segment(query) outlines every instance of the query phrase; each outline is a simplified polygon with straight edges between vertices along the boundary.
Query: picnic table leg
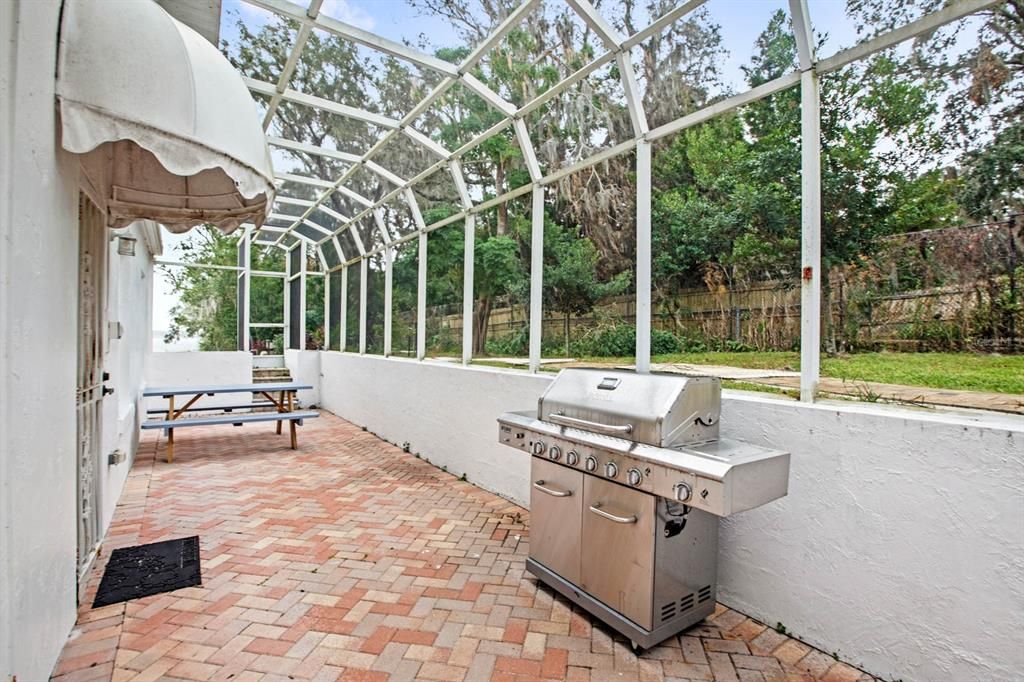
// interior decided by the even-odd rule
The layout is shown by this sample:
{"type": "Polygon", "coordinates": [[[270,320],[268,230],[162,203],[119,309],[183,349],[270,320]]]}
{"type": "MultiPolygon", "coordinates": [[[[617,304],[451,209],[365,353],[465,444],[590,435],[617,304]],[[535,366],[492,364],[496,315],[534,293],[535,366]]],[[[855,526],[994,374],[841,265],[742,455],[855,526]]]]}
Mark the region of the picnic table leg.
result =
{"type": "MultiPolygon", "coordinates": [[[[284,403],[284,391],[280,391],[279,396],[277,411],[280,413],[284,411],[283,407],[284,403]]],[[[279,419],[276,424],[276,432],[278,436],[282,433],[282,423],[279,419]]]]}
{"type": "MultiPolygon", "coordinates": [[[[167,463],[173,463],[174,445],[174,429],[170,427],[167,431],[168,444],[167,442],[167,463]]],[[[168,398],[169,402],[168,419],[173,421],[175,418],[174,396],[170,395],[168,398]]]]}
{"type": "MultiPolygon", "coordinates": [[[[291,445],[291,449],[297,449],[297,442],[296,423],[294,419],[289,420],[291,445]]],[[[289,413],[294,411],[294,404],[295,392],[291,390],[288,394],[288,411],[289,413]]]]}

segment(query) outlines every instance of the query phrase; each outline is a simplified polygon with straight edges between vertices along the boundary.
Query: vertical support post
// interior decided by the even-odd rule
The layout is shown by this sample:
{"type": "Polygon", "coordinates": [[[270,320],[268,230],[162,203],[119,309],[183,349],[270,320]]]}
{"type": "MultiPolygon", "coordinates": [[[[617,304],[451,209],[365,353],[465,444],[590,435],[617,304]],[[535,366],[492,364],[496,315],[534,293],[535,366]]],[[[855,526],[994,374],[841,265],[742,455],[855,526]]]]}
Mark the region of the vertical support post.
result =
{"type": "Polygon", "coordinates": [[[418,360],[424,360],[426,353],[426,307],[427,259],[427,232],[420,230],[418,238],[418,262],[417,285],[417,339],[416,356],[418,360]]]}
{"type": "Polygon", "coordinates": [[[534,185],[532,192],[532,207],[530,289],[529,348],[529,371],[536,373],[540,369],[543,316],[542,302],[543,286],[544,227],[544,186],[534,185]]]}
{"type": "Polygon", "coordinates": [[[384,311],[383,352],[385,357],[391,356],[392,352],[393,296],[393,263],[395,255],[395,250],[391,246],[386,246],[383,251],[385,260],[384,311]]]}
{"type": "Polygon", "coordinates": [[[324,299],[323,303],[324,307],[324,350],[330,350],[331,346],[331,336],[330,332],[331,324],[330,298],[331,280],[331,273],[325,269],[324,274],[324,299]]]}
{"type": "Polygon", "coordinates": [[[812,402],[816,393],[820,374],[821,288],[821,171],[820,144],[820,86],[817,74],[812,67],[801,74],[801,207],[801,362],[800,393],[801,401],[812,402]]]}
{"type": "Polygon", "coordinates": [[[636,158],[637,191],[636,198],[636,335],[635,361],[637,373],[646,374],[650,372],[651,306],[652,235],[651,226],[651,192],[652,150],[650,142],[642,140],[637,143],[636,158]]]}
{"type": "Polygon", "coordinates": [[[300,312],[299,315],[299,337],[298,350],[306,350],[307,326],[307,300],[306,296],[307,274],[307,241],[301,240],[299,244],[300,252],[299,299],[300,312]]]}
{"type": "Polygon", "coordinates": [[[366,354],[366,332],[367,310],[367,290],[368,268],[368,259],[364,256],[360,261],[360,280],[359,303],[359,354],[366,354]]]}
{"type": "Polygon", "coordinates": [[[291,344],[290,302],[290,283],[292,276],[291,251],[290,249],[285,252],[285,276],[283,280],[283,350],[290,348],[291,344]]]}
{"type": "Polygon", "coordinates": [[[253,227],[246,226],[243,236],[243,277],[245,292],[242,311],[238,311],[242,316],[243,350],[247,352],[251,351],[251,290],[252,286],[251,267],[251,250],[253,227]]]}
{"type": "Polygon", "coordinates": [[[348,301],[348,265],[343,265],[341,273],[341,298],[339,328],[339,352],[345,352],[347,341],[347,323],[348,301]]]}
{"type": "Polygon", "coordinates": [[[462,362],[464,366],[470,364],[472,358],[473,338],[474,282],[475,234],[475,218],[472,214],[465,217],[464,234],[464,258],[463,305],[462,362]]]}

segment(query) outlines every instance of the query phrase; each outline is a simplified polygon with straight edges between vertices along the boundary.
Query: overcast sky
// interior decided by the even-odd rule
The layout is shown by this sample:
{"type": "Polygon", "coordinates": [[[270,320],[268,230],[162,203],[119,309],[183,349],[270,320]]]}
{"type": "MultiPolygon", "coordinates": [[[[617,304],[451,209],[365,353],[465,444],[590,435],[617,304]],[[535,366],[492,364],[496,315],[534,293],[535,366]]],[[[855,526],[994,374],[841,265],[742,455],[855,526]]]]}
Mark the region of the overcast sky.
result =
{"type": "MultiPolygon", "coordinates": [[[[419,42],[420,35],[428,37],[431,44],[438,46],[456,46],[459,42],[450,24],[435,17],[420,15],[403,0],[324,0],[321,13],[397,41],[419,42]]],[[[743,76],[740,67],[749,62],[755,40],[764,29],[773,13],[788,6],[787,0],[710,0],[706,5],[712,20],[721,26],[723,42],[728,55],[723,65],[723,77],[726,85],[736,90],[743,89],[743,76]]],[[[808,0],[809,12],[817,32],[828,34],[828,40],[822,54],[828,54],[854,43],[856,38],[852,25],[845,17],[845,0],[808,0]]],[[[196,339],[189,339],[167,346],[161,341],[170,324],[169,312],[176,299],[163,275],[158,273],[155,286],[154,307],[154,350],[193,350],[199,348],[196,339]]],[[[237,40],[237,21],[239,17],[250,27],[261,25],[271,17],[268,13],[238,0],[223,0],[221,37],[233,43],[237,40]]],[[[180,260],[178,247],[189,235],[174,235],[164,231],[164,259],[180,260]]]]}

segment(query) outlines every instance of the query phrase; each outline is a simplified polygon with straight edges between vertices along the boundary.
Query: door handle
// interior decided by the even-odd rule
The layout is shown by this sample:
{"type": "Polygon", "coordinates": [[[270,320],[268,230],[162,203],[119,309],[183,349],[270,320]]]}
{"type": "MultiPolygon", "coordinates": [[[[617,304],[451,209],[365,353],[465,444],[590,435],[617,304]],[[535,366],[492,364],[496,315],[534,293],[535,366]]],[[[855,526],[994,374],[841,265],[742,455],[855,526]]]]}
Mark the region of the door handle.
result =
{"type": "Polygon", "coordinates": [[[598,502],[589,507],[590,511],[602,517],[617,523],[626,524],[632,524],[637,523],[638,518],[634,515],[628,516],[622,516],[606,511],[602,507],[602,503],[598,502]]]}
{"type": "Polygon", "coordinates": [[[562,488],[557,488],[547,487],[551,485],[544,480],[538,480],[534,482],[533,487],[543,492],[556,497],[568,497],[572,495],[572,491],[562,488]]]}

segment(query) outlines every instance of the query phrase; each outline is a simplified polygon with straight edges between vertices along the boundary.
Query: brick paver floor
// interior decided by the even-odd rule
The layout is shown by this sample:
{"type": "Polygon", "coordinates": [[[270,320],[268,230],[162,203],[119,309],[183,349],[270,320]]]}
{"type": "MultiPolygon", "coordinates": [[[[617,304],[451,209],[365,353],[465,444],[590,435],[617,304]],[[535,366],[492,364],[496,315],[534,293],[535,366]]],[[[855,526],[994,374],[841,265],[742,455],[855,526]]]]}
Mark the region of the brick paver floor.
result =
{"type": "Polygon", "coordinates": [[[872,677],[723,606],[701,625],[636,657],[625,641],[524,573],[529,518],[526,510],[454,477],[328,413],[301,428],[299,451],[288,450],[286,439],[258,426],[179,430],[174,465],[153,456],[161,442],[151,431],[146,435],[90,582],[85,603],[90,605],[110,549],[196,534],[201,540],[203,585],[96,609],[84,605],[55,672],[56,680],[342,680],[598,680],[865,681],[872,677]]]}

